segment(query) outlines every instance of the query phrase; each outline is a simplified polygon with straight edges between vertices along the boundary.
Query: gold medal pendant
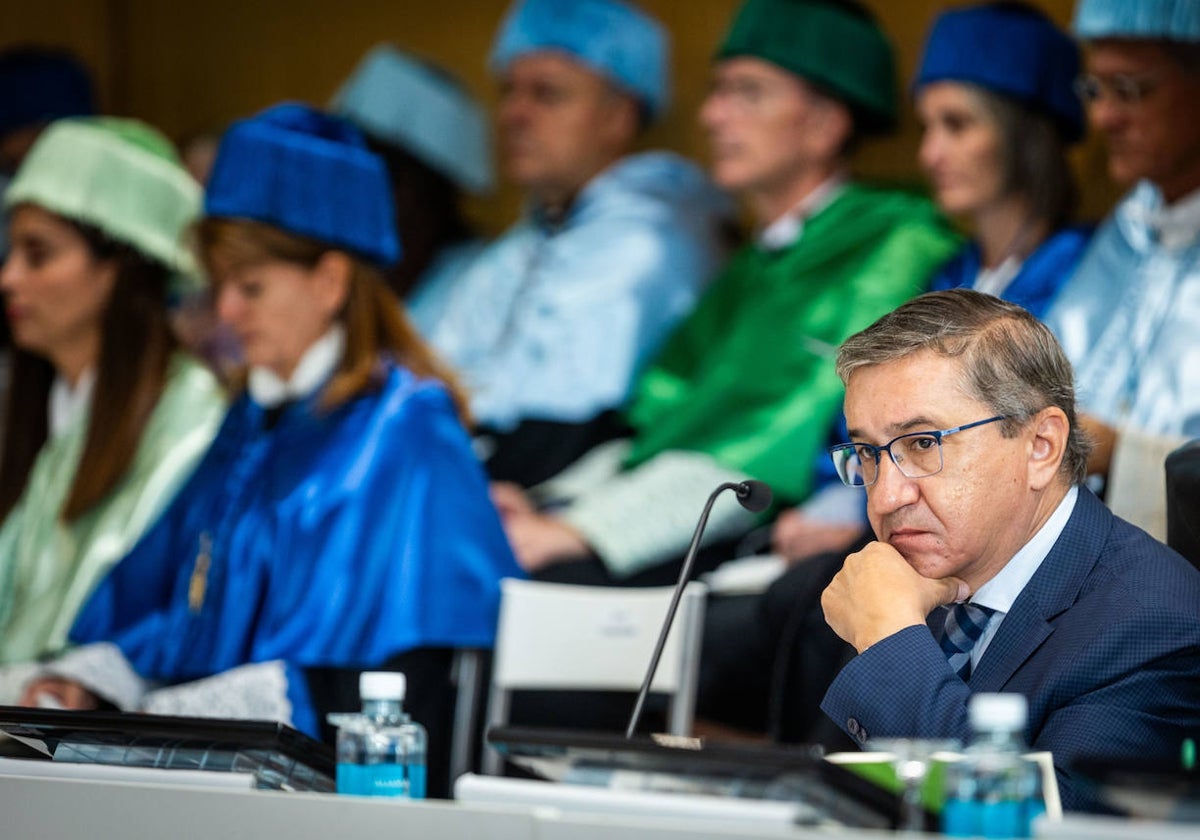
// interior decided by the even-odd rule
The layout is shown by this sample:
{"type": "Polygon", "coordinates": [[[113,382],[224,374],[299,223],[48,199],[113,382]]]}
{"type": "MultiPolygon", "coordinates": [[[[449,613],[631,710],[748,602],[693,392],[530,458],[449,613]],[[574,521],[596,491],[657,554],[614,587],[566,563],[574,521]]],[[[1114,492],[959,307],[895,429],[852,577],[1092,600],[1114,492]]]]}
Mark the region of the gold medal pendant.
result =
{"type": "Polygon", "coordinates": [[[206,593],[207,579],[211,561],[211,537],[206,531],[200,535],[199,544],[199,550],[195,562],[188,589],[188,602],[191,613],[198,614],[203,606],[206,593]]]}

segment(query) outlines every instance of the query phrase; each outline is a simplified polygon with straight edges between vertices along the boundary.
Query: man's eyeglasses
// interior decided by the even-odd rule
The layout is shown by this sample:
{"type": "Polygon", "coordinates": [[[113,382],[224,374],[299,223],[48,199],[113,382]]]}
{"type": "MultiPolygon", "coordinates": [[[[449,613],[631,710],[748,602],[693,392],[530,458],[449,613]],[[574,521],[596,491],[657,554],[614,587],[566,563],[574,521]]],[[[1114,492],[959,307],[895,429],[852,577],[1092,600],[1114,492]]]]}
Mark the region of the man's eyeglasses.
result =
{"type": "Polygon", "coordinates": [[[1109,98],[1114,103],[1121,106],[1138,106],[1154,91],[1158,84],[1157,78],[1151,75],[1114,74],[1103,76],[1084,74],[1074,81],[1074,90],[1084,104],[1092,104],[1104,98],[1109,98]]]}
{"type": "Polygon", "coordinates": [[[829,450],[839,477],[847,486],[866,487],[872,485],[877,479],[882,456],[885,451],[904,476],[915,479],[930,476],[940,472],[943,467],[942,440],[949,435],[1006,419],[1007,415],[1001,415],[943,430],[915,432],[896,437],[883,446],[860,443],[848,443],[835,446],[829,450]]]}

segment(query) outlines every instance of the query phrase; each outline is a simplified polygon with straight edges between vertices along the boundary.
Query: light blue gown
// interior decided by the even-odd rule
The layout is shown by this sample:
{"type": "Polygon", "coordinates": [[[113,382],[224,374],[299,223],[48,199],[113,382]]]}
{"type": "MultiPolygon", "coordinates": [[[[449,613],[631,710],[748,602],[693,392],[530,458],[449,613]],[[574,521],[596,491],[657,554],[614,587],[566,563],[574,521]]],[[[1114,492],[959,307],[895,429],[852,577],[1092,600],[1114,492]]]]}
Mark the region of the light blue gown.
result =
{"type": "Polygon", "coordinates": [[[406,309],[410,319],[422,335],[428,337],[432,332],[434,327],[442,318],[448,305],[457,280],[484,250],[487,243],[477,239],[470,239],[448,246],[440,251],[421,275],[418,283],[406,300],[406,309]]]}
{"type": "Polygon", "coordinates": [[[1064,287],[1046,319],[1075,367],[1080,406],[1111,426],[1129,426],[1151,434],[1200,436],[1200,224],[1189,238],[1176,236],[1168,245],[1161,242],[1155,221],[1163,206],[1161,194],[1152,184],[1142,183],[1126,198],[1098,231],[1072,280],[1064,287]]]}
{"type": "Polygon", "coordinates": [[[565,218],[554,224],[533,212],[486,249],[456,282],[442,316],[428,333],[435,347],[462,374],[472,400],[471,411],[478,423],[498,431],[509,431],[525,418],[580,424],[624,402],[635,374],[662,342],[674,324],[692,309],[701,291],[725,257],[720,228],[733,211],[729,203],[696,166],[673,154],[652,152],[626,157],[595,177],[576,198],[565,218]]]}

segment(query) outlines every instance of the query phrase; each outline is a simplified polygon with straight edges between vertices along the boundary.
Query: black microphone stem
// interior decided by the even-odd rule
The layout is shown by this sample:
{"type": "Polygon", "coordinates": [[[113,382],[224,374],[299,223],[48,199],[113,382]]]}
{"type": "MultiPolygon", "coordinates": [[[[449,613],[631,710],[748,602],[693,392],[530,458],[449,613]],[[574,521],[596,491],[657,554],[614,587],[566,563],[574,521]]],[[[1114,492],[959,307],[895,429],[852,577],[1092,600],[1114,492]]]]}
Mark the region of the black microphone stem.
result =
{"type": "Polygon", "coordinates": [[[711,493],[704,508],[695,530],[670,602],[664,623],[656,644],[649,667],[636,699],[635,707],[625,733],[627,739],[632,738],[638,724],[681,598],[684,590],[684,585],[689,579],[695,560],[701,538],[712,508],[718,496],[727,489],[738,489],[740,485],[726,482],[722,484],[711,493]]]}

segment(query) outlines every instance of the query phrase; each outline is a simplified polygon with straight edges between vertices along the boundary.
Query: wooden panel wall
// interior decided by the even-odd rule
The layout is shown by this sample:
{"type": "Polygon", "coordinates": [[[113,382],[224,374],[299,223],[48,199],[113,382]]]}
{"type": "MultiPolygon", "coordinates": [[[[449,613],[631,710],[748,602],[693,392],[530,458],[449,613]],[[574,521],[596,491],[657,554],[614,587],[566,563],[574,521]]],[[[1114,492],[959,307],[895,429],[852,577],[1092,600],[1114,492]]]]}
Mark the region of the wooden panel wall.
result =
{"type": "MultiPolygon", "coordinates": [[[[215,127],[284,98],[324,103],[368,46],[386,40],[444,63],[487,103],[494,100],[494,89],[484,66],[488,47],[508,0],[197,0],[188,3],[159,0],[3,0],[0,16],[0,47],[25,41],[70,47],[95,71],[102,104],[109,112],[143,117],[177,139],[215,127]]],[[[674,105],[666,120],[649,133],[647,145],[665,146],[702,160],[706,149],[694,118],[708,84],[709,57],[738,4],[738,0],[642,0],[642,5],[662,20],[674,35],[674,105]]],[[[904,81],[910,79],[928,23],[939,9],[958,4],[935,0],[867,0],[895,42],[904,81]]],[[[908,110],[900,135],[863,146],[856,166],[868,177],[911,182],[921,180],[914,159],[918,132],[908,110]]],[[[1117,193],[1105,177],[1102,148],[1093,140],[1078,151],[1075,163],[1083,184],[1085,214],[1096,218],[1107,210],[1117,193]]],[[[486,228],[497,231],[516,215],[520,198],[507,187],[490,199],[473,204],[472,211],[486,228]]],[[[1060,23],[1067,23],[1074,0],[1034,0],[1060,23]]]]}

